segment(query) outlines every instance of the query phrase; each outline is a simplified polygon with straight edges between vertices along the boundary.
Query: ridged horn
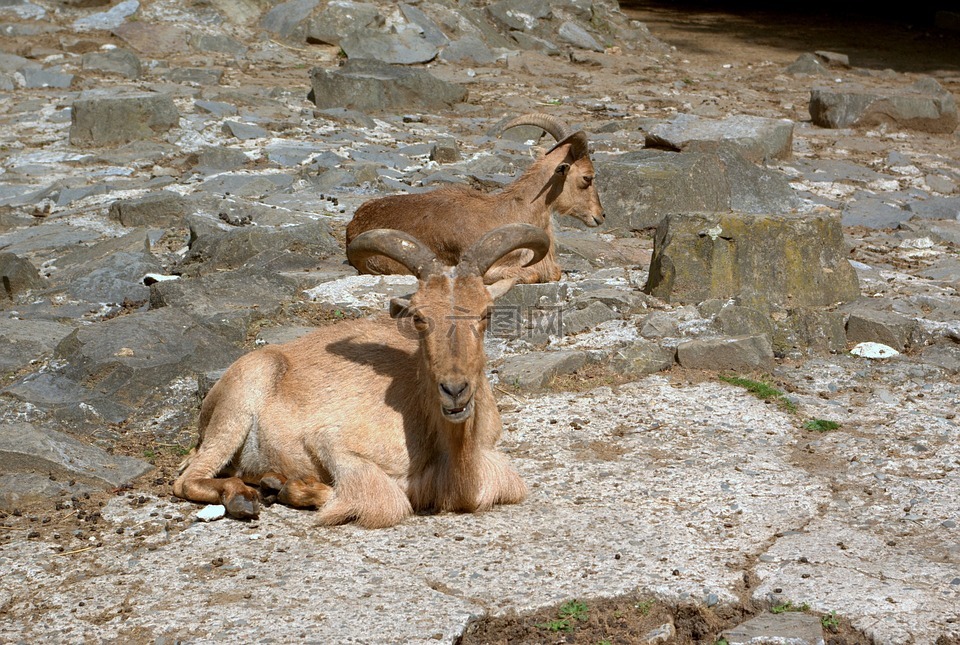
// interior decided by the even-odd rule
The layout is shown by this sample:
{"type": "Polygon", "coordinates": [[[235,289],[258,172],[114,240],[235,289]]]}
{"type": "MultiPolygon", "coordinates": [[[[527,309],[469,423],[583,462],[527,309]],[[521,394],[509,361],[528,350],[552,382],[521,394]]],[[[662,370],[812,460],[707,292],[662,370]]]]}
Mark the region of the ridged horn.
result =
{"type": "Polygon", "coordinates": [[[418,278],[422,279],[442,268],[433,251],[419,240],[404,232],[392,229],[372,229],[357,236],[347,247],[346,252],[349,263],[365,272],[366,261],[373,256],[385,256],[401,264],[418,278]]]}
{"type": "Polygon", "coordinates": [[[572,134],[572,130],[563,122],[555,116],[543,113],[529,113],[516,117],[510,121],[501,128],[501,134],[505,131],[512,128],[526,125],[538,127],[548,133],[558,142],[566,138],[572,134]]]}
{"type": "Polygon", "coordinates": [[[492,265],[510,252],[524,248],[533,251],[535,257],[524,266],[530,266],[541,260],[549,252],[551,243],[547,234],[542,228],[529,224],[515,223],[500,227],[488,232],[463,253],[457,268],[483,276],[492,265]]]}

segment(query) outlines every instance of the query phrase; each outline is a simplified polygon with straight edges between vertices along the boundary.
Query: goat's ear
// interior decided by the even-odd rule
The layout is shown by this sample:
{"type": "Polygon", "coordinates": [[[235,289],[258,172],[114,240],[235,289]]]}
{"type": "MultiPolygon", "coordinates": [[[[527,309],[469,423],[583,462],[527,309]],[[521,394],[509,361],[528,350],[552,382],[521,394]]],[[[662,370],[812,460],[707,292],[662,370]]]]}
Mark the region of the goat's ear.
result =
{"type": "Polygon", "coordinates": [[[493,300],[495,300],[509,291],[516,283],[516,278],[504,278],[486,287],[489,294],[493,300]]]}
{"type": "Polygon", "coordinates": [[[564,162],[556,166],[555,173],[562,176],[566,176],[566,175],[570,168],[570,163],[564,162]]]}
{"type": "Polygon", "coordinates": [[[410,302],[409,298],[394,297],[390,301],[390,314],[391,318],[403,318],[412,315],[412,311],[410,309],[410,302]]]}

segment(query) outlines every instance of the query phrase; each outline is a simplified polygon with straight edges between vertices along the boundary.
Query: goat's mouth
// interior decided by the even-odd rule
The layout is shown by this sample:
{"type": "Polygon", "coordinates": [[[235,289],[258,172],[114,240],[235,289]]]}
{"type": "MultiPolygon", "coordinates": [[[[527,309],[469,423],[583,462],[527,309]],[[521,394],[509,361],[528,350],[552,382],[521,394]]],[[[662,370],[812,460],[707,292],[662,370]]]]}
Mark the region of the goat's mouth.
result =
{"type": "Polygon", "coordinates": [[[474,405],[474,401],[472,398],[462,406],[441,406],[442,413],[446,420],[455,423],[461,423],[467,420],[473,413],[474,405]]]}
{"type": "Polygon", "coordinates": [[[589,227],[596,227],[601,225],[605,220],[605,216],[602,214],[597,215],[593,214],[587,217],[583,220],[585,224],[589,227]]]}

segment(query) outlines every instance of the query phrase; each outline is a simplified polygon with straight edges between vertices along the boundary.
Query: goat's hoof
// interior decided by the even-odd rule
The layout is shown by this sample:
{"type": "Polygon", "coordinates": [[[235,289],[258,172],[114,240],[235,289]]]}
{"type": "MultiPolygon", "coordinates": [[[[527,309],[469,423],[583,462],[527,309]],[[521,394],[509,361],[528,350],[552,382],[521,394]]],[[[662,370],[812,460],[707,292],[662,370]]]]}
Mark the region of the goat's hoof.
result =
{"type": "Polygon", "coordinates": [[[279,475],[266,475],[260,480],[259,485],[261,489],[275,493],[283,488],[284,482],[279,475]]]}
{"type": "Polygon", "coordinates": [[[236,495],[223,502],[228,514],[237,519],[254,519],[258,517],[259,513],[259,502],[256,497],[246,497],[242,495],[236,495]]]}

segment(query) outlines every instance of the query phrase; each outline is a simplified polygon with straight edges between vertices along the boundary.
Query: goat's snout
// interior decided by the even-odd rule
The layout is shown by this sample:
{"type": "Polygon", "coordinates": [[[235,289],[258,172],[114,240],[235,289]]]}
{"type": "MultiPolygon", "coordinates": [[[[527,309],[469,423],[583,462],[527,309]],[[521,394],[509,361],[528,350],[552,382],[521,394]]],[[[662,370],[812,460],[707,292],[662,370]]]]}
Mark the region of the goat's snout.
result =
{"type": "Polygon", "coordinates": [[[465,379],[460,380],[453,380],[445,382],[441,382],[439,386],[441,390],[441,393],[456,401],[469,385],[465,379]]]}
{"type": "Polygon", "coordinates": [[[438,386],[441,402],[441,409],[444,416],[449,422],[462,423],[472,415],[474,403],[473,392],[467,380],[459,378],[440,381],[438,386]]]}

